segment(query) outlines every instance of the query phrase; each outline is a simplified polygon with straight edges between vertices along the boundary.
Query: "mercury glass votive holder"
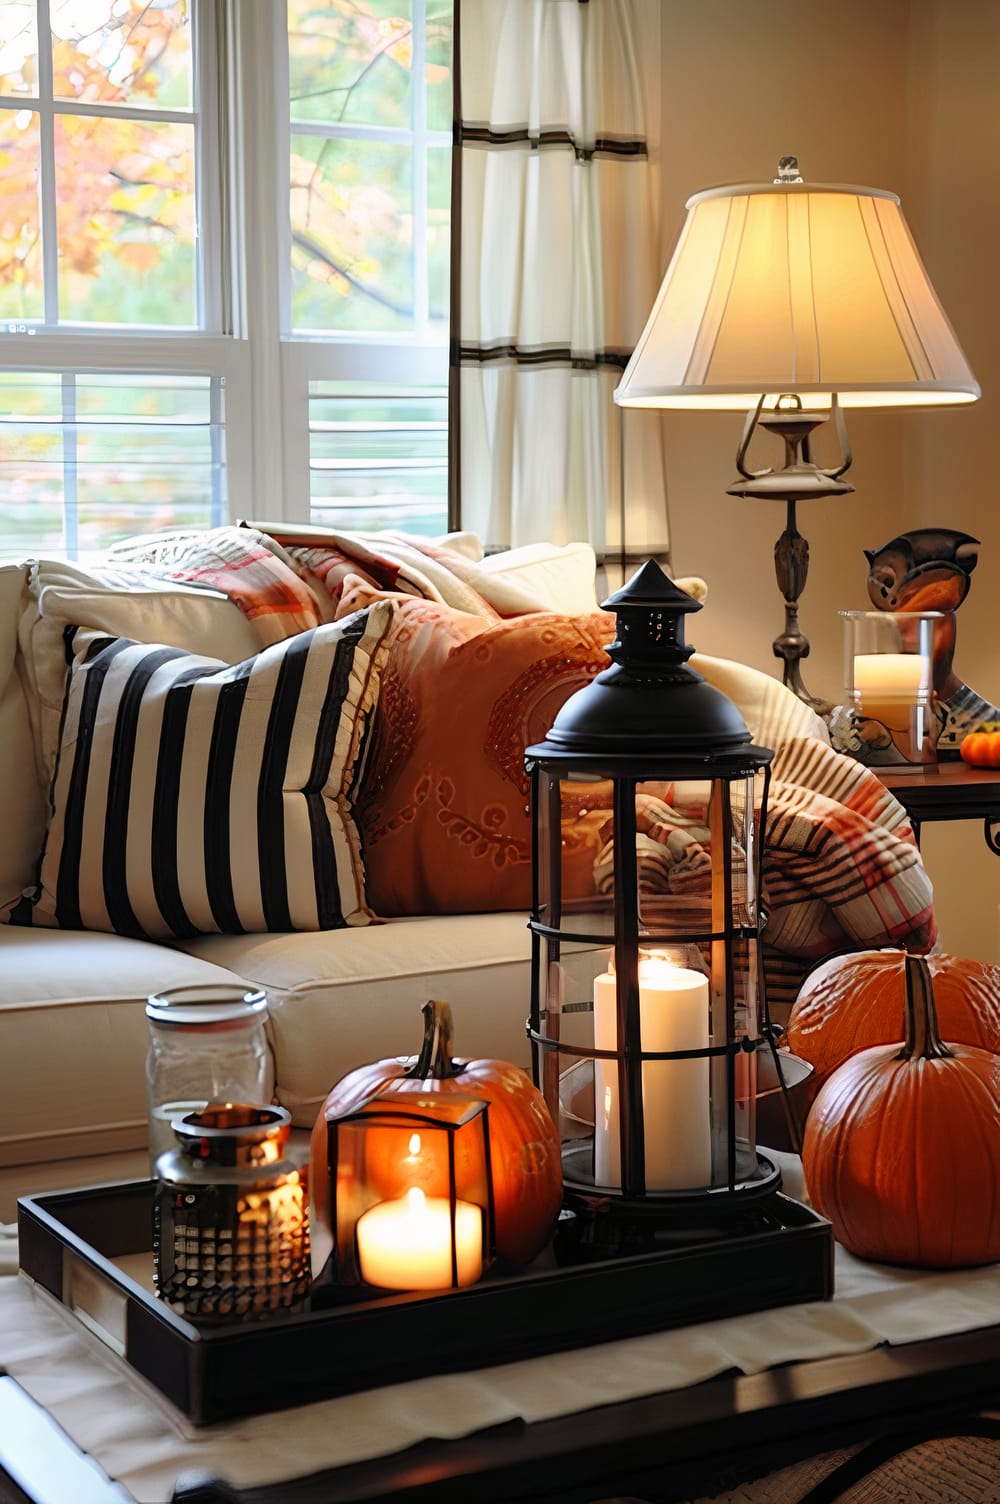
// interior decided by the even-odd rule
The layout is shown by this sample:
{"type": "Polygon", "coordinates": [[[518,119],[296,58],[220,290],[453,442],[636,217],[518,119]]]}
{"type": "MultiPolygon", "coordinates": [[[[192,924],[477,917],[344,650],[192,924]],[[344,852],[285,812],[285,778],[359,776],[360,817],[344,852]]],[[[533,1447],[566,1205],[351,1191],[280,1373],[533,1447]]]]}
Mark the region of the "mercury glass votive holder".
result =
{"type": "Polygon", "coordinates": [[[937,767],[936,743],[939,728],[933,702],[933,640],[935,623],[942,617],[940,612],[840,611],[844,626],[844,664],[845,688],[863,747],[864,759],[871,766],[891,768],[896,773],[928,771],[937,767]]]}

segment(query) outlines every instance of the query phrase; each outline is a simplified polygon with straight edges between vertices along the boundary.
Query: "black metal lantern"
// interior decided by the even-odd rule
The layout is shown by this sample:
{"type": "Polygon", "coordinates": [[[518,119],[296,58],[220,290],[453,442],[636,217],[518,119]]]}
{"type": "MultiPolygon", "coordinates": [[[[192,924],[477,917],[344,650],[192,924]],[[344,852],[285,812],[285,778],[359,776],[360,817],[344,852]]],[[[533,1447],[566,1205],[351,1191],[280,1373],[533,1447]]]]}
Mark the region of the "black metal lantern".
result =
{"type": "Polygon", "coordinates": [[[768,1045],[760,963],[760,861],[756,831],[764,826],[771,751],[755,746],[735,705],[688,666],[682,619],[701,607],[650,561],[603,606],[618,613],[617,637],[608,649],[613,665],[565,703],[545,741],[525,751],[532,782],[533,834],[532,992],[529,1028],[535,1077],[562,1132],[565,1188],[576,1203],[684,1218],[753,1204],[780,1189],[780,1171],[755,1148],[757,1054],[768,1045]],[[594,881],[581,883],[576,828],[588,821],[594,881]]]}

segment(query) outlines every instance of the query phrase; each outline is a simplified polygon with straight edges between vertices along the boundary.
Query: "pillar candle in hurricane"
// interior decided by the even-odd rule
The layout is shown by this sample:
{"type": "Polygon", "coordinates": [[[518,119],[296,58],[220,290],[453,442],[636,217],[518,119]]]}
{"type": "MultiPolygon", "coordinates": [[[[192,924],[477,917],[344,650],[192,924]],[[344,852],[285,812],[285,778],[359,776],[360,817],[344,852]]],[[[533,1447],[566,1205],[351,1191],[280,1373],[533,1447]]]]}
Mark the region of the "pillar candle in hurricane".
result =
{"type": "MultiPolygon", "coordinates": [[[[690,1190],[710,1186],[712,1177],[709,1060],[708,1056],[642,1063],[642,1091],[646,1190],[690,1190]]],[[[708,979],[700,972],[676,966],[663,956],[639,953],[639,1000],[641,1047],[643,1053],[708,1049],[710,1032],[708,979]]],[[[594,1059],[595,1091],[595,1183],[617,1189],[621,1184],[619,1077],[617,1060],[594,1059]]],[[[594,980],[595,1048],[617,1050],[617,990],[615,974],[607,971],[594,980]]]]}
{"type": "Polygon", "coordinates": [[[891,727],[898,721],[905,726],[910,707],[928,695],[930,686],[930,661],[921,653],[887,653],[859,654],[854,657],[854,692],[861,714],[891,727]]]}

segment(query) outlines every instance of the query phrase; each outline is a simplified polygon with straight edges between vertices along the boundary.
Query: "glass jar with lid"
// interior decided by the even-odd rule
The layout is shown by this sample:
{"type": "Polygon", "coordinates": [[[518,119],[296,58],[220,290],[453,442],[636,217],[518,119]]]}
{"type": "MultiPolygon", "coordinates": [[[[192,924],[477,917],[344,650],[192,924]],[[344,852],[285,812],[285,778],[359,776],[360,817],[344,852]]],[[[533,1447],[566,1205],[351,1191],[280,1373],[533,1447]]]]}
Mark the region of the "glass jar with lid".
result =
{"type": "Polygon", "coordinates": [[[265,993],[225,983],[174,989],[150,996],[146,1005],[149,1033],[146,1073],[150,1160],[154,1174],[157,1158],[177,1145],[170,1121],[213,1104],[231,1102],[265,1106],[271,1103],[274,1091],[273,1059],[267,1036],[268,999],[265,993]]]}

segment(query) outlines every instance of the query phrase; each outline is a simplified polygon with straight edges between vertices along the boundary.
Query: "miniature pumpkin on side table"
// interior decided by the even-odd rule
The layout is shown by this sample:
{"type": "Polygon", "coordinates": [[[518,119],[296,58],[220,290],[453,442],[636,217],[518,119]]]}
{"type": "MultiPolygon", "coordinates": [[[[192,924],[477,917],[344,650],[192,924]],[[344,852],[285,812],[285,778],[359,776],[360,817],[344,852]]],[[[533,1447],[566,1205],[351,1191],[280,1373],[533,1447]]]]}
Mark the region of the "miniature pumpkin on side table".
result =
{"type": "Polygon", "coordinates": [[[1000,1261],[1000,1059],[991,1052],[959,1044],[943,1043],[938,1029],[930,967],[924,957],[906,957],[905,1043],[862,1050],[839,1067],[821,1089],[806,1123],[802,1164],[812,1203],[832,1222],[836,1238],[851,1252],[862,1258],[919,1267],[954,1268],[1000,1261]]]}
{"type": "MultiPolygon", "coordinates": [[[[452,1058],[452,1017],[449,1005],[431,1000],[423,1006],[424,1038],[420,1054],[409,1059],[391,1058],[361,1067],[345,1076],[331,1091],[319,1113],[312,1132],[310,1177],[312,1216],[329,1229],[331,1212],[328,1155],[328,1120],[350,1113],[376,1093],[431,1095],[439,1092],[486,1100],[490,1104],[489,1129],[497,1256],[517,1265],[527,1264],[542,1250],[551,1235],[561,1207],[562,1170],[559,1138],[543,1099],[524,1072],[506,1062],[489,1058],[464,1060],[452,1058]]],[[[398,1195],[398,1189],[386,1186],[386,1195],[398,1195]]]]}
{"type": "Polygon", "coordinates": [[[987,722],[965,736],[960,745],[960,755],[963,761],[972,766],[992,768],[1000,768],[1000,722],[987,722]]]}

